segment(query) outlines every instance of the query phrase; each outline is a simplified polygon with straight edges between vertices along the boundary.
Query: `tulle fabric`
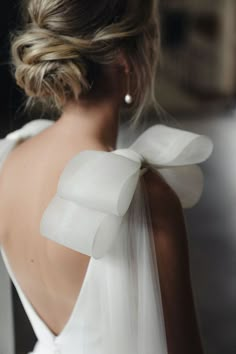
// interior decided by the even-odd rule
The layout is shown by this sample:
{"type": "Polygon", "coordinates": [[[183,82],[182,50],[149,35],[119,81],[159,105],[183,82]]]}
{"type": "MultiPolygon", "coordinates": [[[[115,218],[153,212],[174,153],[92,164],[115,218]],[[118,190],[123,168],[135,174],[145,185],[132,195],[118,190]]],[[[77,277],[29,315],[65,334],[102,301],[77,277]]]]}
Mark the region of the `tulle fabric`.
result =
{"type": "MultiPolygon", "coordinates": [[[[131,204],[128,212],[123,219],[119,234],[116,238],[113,246],[107,254],[99,260],[92,260],[95,268],[99,262],[101,268],[100,276],[104,272],[103,284],[101,284],[99,300],[98,305],[105,318],[102,322],[104,336],[103,353],[110,353],[117,354],[121,353],[130,354],[167,354],[167,348],[164,319],[162,307],[162,303],[154,241],[150,219],[150,215],[147,205],[145,186],[142,177],[138,184],[131,204]]],[[[86,347],[83,354],[90,353],[86,347]]]]}

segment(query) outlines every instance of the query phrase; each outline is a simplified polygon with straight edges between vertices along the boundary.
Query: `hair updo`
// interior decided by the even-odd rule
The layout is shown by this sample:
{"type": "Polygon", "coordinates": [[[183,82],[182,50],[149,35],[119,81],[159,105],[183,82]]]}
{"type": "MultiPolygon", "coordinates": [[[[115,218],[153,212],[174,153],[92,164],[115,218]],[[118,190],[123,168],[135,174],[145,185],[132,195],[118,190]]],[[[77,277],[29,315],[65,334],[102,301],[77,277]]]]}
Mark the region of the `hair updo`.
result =
{"type": "Polygon", "coordinates": [[[56,108],[61,110],[68,99],[77,100],[81,94],[86,95],[100,77],[102,66],[114,63],[119,49],[123,49],[130,64],[135,82],[135,92],[131,92],[134,99],[132,106],[134,110],[133,119],[138,119],[146,107],[156,106],[155,88],[156,74],[159,58],[159,50],[160,44],[158,11],[157,0],[108,0],[101,0],[94,2],[94,0],[27,0],[25,4],[25,15],[24,28],[15,32],[11,37],[11,49],[13,74],[16,80],[17,85],[23,89],[28,97],[27,105],[34,105],[38,100],[44,104],[50,103],[56,108]]]}

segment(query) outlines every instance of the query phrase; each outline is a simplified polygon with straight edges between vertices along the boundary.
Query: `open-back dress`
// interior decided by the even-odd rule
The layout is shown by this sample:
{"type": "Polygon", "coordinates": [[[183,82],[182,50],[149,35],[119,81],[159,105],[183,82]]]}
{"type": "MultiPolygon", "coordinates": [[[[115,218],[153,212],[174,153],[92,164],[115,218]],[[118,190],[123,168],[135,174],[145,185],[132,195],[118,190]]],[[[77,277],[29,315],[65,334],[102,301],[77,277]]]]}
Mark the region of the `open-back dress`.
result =
{"type": "MultiPolygon", "coordinates": [[[[90,150],[85,150],[78,153],[67,163],[60,176],[56,193],[44,211],[39,227],[41,236],[91,257],[80,292],[68,321],[59,336],[54,335],[40,317],[22,290],[9,264],[6,254],[2,246],[1,251],[6,268],[22,302],[24,308],[38,340],[31,353],[38,354],[167,354],[167,344],[156,255],[150,215],[142,176],[149,168],[161,175],[177,194],[181,202],[183,208],[191,208],[199,201],[203,188],[203,173],[198,164],[208,159],[213,149],[213,143],[209,137],[162,124],[155,124],[140,134],[128,148],[120,148],[110,152],[90,150]]],[[[0,169],[11,150],[19,143],[35,135],[50,126],[54,121],[43,119],[35,119],[5,136],[0,142],[0,169]]]]}

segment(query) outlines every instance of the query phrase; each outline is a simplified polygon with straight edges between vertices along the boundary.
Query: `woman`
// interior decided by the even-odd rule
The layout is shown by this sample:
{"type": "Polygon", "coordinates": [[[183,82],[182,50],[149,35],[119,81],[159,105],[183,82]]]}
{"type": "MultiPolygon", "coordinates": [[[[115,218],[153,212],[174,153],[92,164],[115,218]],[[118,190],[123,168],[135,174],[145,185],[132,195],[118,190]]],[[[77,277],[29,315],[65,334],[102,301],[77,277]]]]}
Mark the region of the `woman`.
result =
{"type": "Polygon", "coordinates": [[[194,205],[200,197],[202,177],[198,166],[193,164],[206,160],[211,152],[213,146],[207,137],[158,124],[145,131],[128,149],[116,149],[121,113],[129,111],[131,121],[137,122],[148,107],[155,106],[155,81],[159,52],[158,10],[156,1],[121,0],[92,2],[88,0],[28,0],[26,26],[12,38],[13,71],[18,85],[27,93],[29,105],[39,101],[45,106],[57,108],[61,115],[54,122],[44,119],[33,120],[1,141],[0,208],[0,237],[2,256],[38,339],[32,353],[37,354],[148,354],[202,354],[203,350],[195,311],[190,279],[187,238],[182,208],[194,205]]]}

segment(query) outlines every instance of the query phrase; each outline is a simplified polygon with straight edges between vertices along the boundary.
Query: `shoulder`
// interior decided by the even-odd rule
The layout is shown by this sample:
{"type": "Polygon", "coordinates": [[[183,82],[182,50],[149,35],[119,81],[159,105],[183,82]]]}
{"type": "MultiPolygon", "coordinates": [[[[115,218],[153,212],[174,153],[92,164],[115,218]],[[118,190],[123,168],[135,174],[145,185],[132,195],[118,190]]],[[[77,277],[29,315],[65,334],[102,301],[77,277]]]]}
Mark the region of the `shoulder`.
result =
{"type": "Polygon", "coordinates": [[[33,165],[37,161],[34,147],[36,138],[34,136],[29,139],[20,141],[8,154],[3,164],[0,169],[0,243],[2,243],[6,236],[8,231],[9,225],[11,225],[11,220],[16,212],[16,204],[18,208],[22,207],[16,203],[16,200],[20,201],[26,199],[19,197],[26,195],[27,189],[30,181],[33,177],[36,169],[33,165]]]}
{"type": "MultiPolygon", "coordinates": [[[[4,199],[3,193],[2,192],[0,187],[0,197],[1,195],[0,202],[0,247],[3,241],[6,236],[7,231],[6,224],[6,213],[4,205],[5,204],[4,199]]],[[[1,184],[1,175],[0,177],[0,186],[1,184]]]]}
{"type": "Polygon", "coordinates": [[[9,223],[9,216],[13,214],[13,209],[11,213],[11,207],[12,203],[11,202],[14,197],[15,193],[15,187],[18,182],[20,178],[21,173],[20,164],[20,160],[17,155],[19,154],[15,152],[16,146],[13,151],[10,152],[4,162],[0,170],[0,245],[6,237],[7,232],[9,223]]]}
{"type": "Polygon", "coordinates": [[[156,206],[160,206],[164,207],[172,205],[173,207],[178,209],[182,209],[181,203],[179,198],[177,194],[176,193],[159,173],[151,170],[149,170],[144,174],[145,187],[148,194],[151,205],[156,206]]]}
{"type": "Polygon", "coordinates": [[[163,231],[167,232],[173,230],[177,227],[181,227],[184,228],[184,217],[182,205],[180,199],[176,193],[169,185],[160,174],[159,174],[150,170],[144,175],[145,187],[148,198],[154,232],[154,234],[163,231]]]}
{"type": "Polygon", "coordinates": [[[188,239],[187,230],[182,205],[177,195],[159,175],[151,171],[145,175],[145,179],[151,210],[155,250],[158,267],[158,270],[166,329],[168,336],[168,346],[173,349],[173,353],[190,353],[194,342],[194,352],[203,353],[202,346],[200,338],[192,288],[189,255],[188,239]],[[178,335],[176,338],[176,328],[178,328],[178,335]],[[173,304],[178,304],[178,306],[173,306],[173,304]],[[186,342],[186,332],[188,339],[186,342]]]}

